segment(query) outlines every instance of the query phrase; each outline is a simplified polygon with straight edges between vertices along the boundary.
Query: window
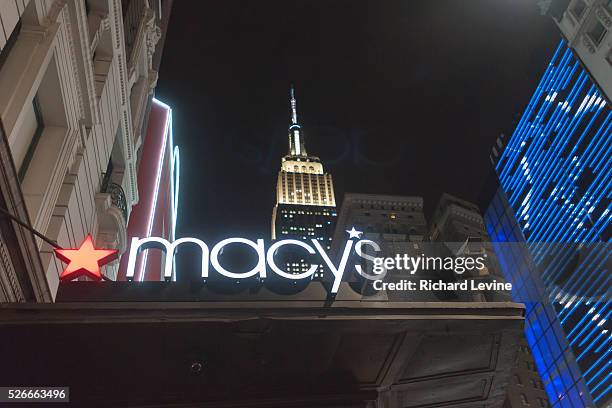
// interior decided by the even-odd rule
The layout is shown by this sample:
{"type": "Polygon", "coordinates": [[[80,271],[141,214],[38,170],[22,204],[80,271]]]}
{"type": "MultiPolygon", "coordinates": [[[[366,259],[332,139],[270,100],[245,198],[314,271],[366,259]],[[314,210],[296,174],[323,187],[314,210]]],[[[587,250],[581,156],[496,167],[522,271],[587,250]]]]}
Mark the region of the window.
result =
{"type": "Polygon", "coordinates": [[[607,32],[606,28],[603,25],[598,19],[595,19],[591,28],[587,32],[588,37],[590,38],[593,43],[597,46],[601,43],[607,32]]]}
{"type": "Polygon", "coordinates": [[[522,385],[522,382],[519,376],[515,374],[514,376],[514,380],[517,385],[522,385]]]}
{"type": "Polygon", "coordinates": [[[587,6],[584,0],[576,0],[574,4],[570,7],[570,11],[577,21],[580,21],[585,12],[587,6]]]}
{"type": "Polygon", "coordinates": [[[22,21],[23,20],[19,19],[15,27],[11,33],[4,46],[4,48],[0,47],[0,69],[1,69],[10,51],[14,45],[18,37],[21,30],[22,25],[22,21]]]}
{"type": "Polygon", "coordinates": [[[18,179],[22,182],[28,169],[44,128],[40,107],[37,96],[35,96],[32,102],[31,109],[28,109],[23,124],[20,129],[17,139],[27,143],[16,143],[13,147],[13,155],[18,172],[18,179]]]}
{"type": "MultiPolygon", "coordinates": [[[[102,34],[93,55],[92,63],[94,74],[94,83],[97,97],[100,98],[105,85],[112,62],[113,51],[112,50],[112,42],[110,30],[105,30],[102,34]]],[[[139,87],[142,87],[142,82],[139,87]]],[[[138,82],[133,85],[136,86],[138,82]]]]}
{"type": "Polygon", "coordinates": [[[31,118],[35,119],[28,124],[28,129],[38,130],[31,133],[22,133],[25,129],[14,128],[13,134],[17,136],[29,134],[28,138],[15,138],[11,150],[14,158],[21,154],[21,162],[15,160],[16,167],[20,170],[22,177],[21,185],[26,203],[32,214],[37,214],[42,206],[49,204],[37,198],[43,197],[53,184],[52,178],[54,173],[52,167],[54,163],[44,159],[50,157],[62,157],[66,153],[63,149],[65,137],[68,133],[67,122],[62,85],[55,55],[48,62],[48,63],[35,95],[34,101],[24,101],[27,109],[32,109],[31,118]],[[22,170],[27,155],[32,155],[29,162],[22,170]],[[38,119],[37,117],[36,109],[39,113],[38,119]],[[36,138],[36,132],[40,134],[36,138]]]}
{"type": "Polygon", "coordinates": [[[527,399],[526,395],[521,393],[520,396],[521,401],[522,405],[529,405],[528,399],[527,399]]]}

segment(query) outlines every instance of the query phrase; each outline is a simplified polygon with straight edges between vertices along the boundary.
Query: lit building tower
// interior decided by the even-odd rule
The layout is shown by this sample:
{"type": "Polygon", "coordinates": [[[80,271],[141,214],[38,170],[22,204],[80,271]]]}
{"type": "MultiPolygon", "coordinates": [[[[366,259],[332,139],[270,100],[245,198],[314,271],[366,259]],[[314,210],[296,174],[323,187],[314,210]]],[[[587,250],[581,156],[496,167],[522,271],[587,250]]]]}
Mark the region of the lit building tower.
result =
{"type": "Polygon", "coordinates": [[[486,200],[485,222],[506,279],[513,283],[513,298],[526,304],[526,335],[552,406],[599,407],[609,406],[612,395],[610,316],[612,312],[610,298],[610,252],[608,247],[611,236],[610,196],[612,175],[610,160],[612,148],[612,113],[605,97],[582,67],[574,52],[562,40],[509,141],[499,140],[493,152],[495,171],[486,200]]]}
{"type": "MultiPolygon", "coordinates": [[[[290,238],[302,240],[310,240],[314,238],[320,241],[323,248],[330,248],[337,213],[331,174],[324,172],[323,166],[319,158],[308,154],[305,145],[304,131],[298,121],[297,106],[293,85],[290,92],[291,116],[291,124],[289,128],[289,150],[287,155],[282,158],[277,184],[276,204],[273,209],[272,218],[272,240],[290,238]]],[[[309,262],[296,255],[286,258],[286,271],[295,273],[306,272],[309,262]]],[[[322,266],[314,276],[320,278],[322,271],[322,266]]]]}

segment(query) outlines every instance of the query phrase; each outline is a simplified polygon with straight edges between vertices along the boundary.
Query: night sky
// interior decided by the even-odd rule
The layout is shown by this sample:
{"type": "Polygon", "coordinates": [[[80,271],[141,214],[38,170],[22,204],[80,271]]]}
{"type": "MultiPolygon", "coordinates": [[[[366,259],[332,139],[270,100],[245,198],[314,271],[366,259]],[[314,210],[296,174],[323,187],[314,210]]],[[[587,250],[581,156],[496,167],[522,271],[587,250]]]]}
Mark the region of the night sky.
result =
{"type": "Polygon", "coordinates": [[[476,201],[489,168],[489,151],[500,133],[509,133],[534,90],[561,36],[551,18],[541,16],[533,0],[398,0],[300,0],[215,0],[201,1],[175,0],[164,52],[156,96],[173,107],[174,138],[181,151],[181,183],[178,236],[196,236],[211,242],[230,236],[269,238],[271,217],[280,158],[287,152],[287,128],[290,120],[288,96],[290,84],[295,83],[300,119],[306,133],[306,146],[309,153],[321,157],[327,171],[333,175],[338,205],[346,192],[424,196],[427,212],[431,211],[441,193],[446,192],[476,201]]]}

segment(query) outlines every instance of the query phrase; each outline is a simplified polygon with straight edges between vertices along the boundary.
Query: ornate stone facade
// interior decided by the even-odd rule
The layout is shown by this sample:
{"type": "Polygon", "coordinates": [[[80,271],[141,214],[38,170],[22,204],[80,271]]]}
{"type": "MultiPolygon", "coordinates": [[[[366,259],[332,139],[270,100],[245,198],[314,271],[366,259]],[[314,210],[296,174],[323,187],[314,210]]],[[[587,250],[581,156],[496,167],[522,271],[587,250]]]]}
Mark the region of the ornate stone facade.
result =
{"type": "MultiPolygon", "coordinates": [[[[0,6],[0,19],[4,28],[0,40],[0,118],[8,153],[1,162],[5,177],[2,190],[5,207],[11,214],[64,247],[77,247],[87,233],[92,233],[98,244],[126,250],[126,223],[132,206],[139,201],[136,176],[138,149],[143,143],[143,130],[157,77],[152,57],[162,43],[160,11],[147,1],[95,0],[17,0],[0,6]],[[141,12],[136,17],[137,30],[126,30],[124,19],[129,9],[138,6],[141,12]],[[110,184],[123,194],[121,202],[115,199],[117,194],[107,191],[110,184]]],[[[22,257],[21,269],[8,273],[10,261],[0,253],[5,279],[0,280],[4,295],[0,301],[51,301],[56,291],[62,266],[55,258],[50,246],[38,238],[35,242],[28,231],[14,223],[7,223],[7,227],[22,238],[18,245],[8,245],[22,257]],[[14,288],[19,276],[33,288],[41,287],[28,295],[27,284],[19,289],[14,288]]],[[[105,273],[112,278],[116,275],[117,263],[106,267],[105,273]]],[[[6,233],[1,232],[6,246],[6,233]]]]}

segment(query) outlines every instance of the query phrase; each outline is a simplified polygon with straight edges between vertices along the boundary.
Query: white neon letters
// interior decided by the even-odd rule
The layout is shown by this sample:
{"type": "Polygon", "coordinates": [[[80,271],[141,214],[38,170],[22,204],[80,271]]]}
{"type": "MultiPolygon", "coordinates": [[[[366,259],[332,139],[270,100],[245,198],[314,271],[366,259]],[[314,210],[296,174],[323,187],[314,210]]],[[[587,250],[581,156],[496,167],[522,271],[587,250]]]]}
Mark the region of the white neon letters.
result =
{"type": "MultiPolygon", "coordinates": [[[[369,240],[359,240],[355,245],[355,250],[357,255],[372,262],[377,258],[367,253],[364,253],[362,249],[362,245],[369,245],[377,252],[381,251],[380,246],[376,242],[369,240]]],[[[386,274],[386,270],[379,274],[372,275],[367,273],[361,265],[355,265],[355,268],[358,273],[365,278],[371,280],[379,280],[386,274]]]]}
{"type": "MultiPolygon", "coordinates": [[[[157,237],[150,237],[141,239],[134,237],[131,243],[126,276],[127,280],[134,280],[135,269],[137,256],[140,251],[151,248],[160,248],[166,255],[164,271],[164,280],[172,280],[173,264],[173,259],[178,246],[185,243],[191,243],[200,247],[202,251],[202,257],[201,261],[202,265],[202,278],[208,277],[209,251],[208,247],[202,240],[194,238],[181,238],[171,243],[165,239],[157,237]]],[[[144,269],[145,265],[141,264],[139,273],[135,280],[140,281],[144,280],[144,269]]]]}
{"type": "Polygon", "coordinates": [[[335,266],[327,254],[316,239],[311,240],[319,252],[324,261],[334,276],[334,282],[331,291],[333,293],[337,293],[341,281],[345,270],[348,259],[349,254],[353,244],[352,240],[347,241],[343,252],[341,260],[338,267],[335,266]]]}
{"type": "Polygon", "coordinates": [[[317,265],[311,265],[308,271],[298,274],[292,274],[282,270],[276,264],[274,257],[277,250],[283,246],[288,245],[295,245],[304,248],[311,255],[315,254],[315,251],[309,245],[302,241],[291,239],[276,241],[268,250],[267,255],[267,263],[274,272],[280,276],[289,279],[303,279],[312,276],[317,269],[317,265]]]}
{"type": "MultiPolygon", "coordinates": [[[[145,265],[141,264],[139,273],[135,276],[138,254],[142,251],[152,248],[159,248],[164,254],[164,280],[175,280],[173,273],[174,258],[177,248],[183,244],[193,244],[201,249],[201,276],[205,281],[209,275],[209,262],[220,275],[234,279],[240,279],[258,276],[265,280],[267,272],[267,266],[277,275],[286,279],[297,280],[311,277],[317,270],[319,264],[311,264],[307,271],[296,274],[290,273],[280,268],[275,261],[275,256],[282,247],[290,245],[300,247],[309,255],[316,255],[317,253],[334,277],[332,286],[331,293],[337,293],[346,269],[350,254],[355,241],[351,240],[346,241],[338,266],[334,264],[325,250],[317,239],[311,239],[312,246],[303,241],[292,239],[281,240],[273,243],[266,252],[263,238],[254,241],[243,238],[228,238],[217,243],[210,251],[207,245],[201,240],[194,238],[181,238],[171,243],[165,239],[157,237],[140,238],[134,237],[131,243],[126,276],[128,280],[144,281],[144,273],[145,265]],[[226,245],[239,244],[248,246],[256,252],[257,263],[250,271],[238,273],[230,271],[222,266],[219,257],[226,245]]],[[[359,257],[370,259],[371,257],[361,251],[362,241],[356,241],[355,247],[356,253],[359,257]]],[[[363,244],[372,245],[376,250],[380,249],[373,241],[363,241],[363,244]]],[[[362,274],[361,266],[355,265],[356,272],[362,274]]]]}
{"type": "Polygon", "coordinates": [[[221,241],[214,246],[211,252],[211,263],[215,270],[216,270],[221,274],[227,277],[239,279],[251,277],[259,274],[262,278],[266,278],[265,255],[264,243],[263,239],[258,239],[256,243],[250,240],[242,238],[230,238],[221,241]],[[248,245],[256,251],[258,256],[258,261],[256,266],[250,271],[242,273],[235,273],[227,270],[221,266],[218,257],[225,246],[233,243],[240,243],[248,245]]]}

